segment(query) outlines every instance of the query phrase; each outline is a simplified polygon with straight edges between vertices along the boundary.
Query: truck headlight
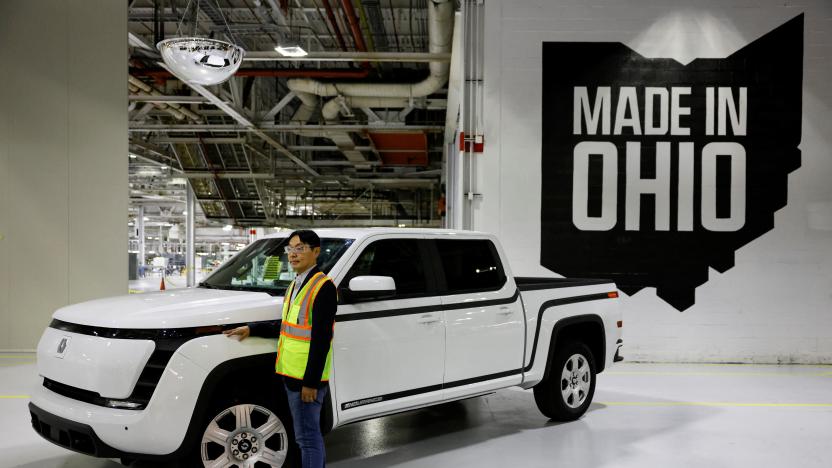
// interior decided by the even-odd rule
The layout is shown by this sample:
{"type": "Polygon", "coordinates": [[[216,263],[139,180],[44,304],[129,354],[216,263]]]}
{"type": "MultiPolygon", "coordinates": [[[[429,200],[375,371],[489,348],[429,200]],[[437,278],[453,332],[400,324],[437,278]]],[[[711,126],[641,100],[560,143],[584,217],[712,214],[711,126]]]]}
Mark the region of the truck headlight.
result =
{"type": "Polygon", "coordinates": [[[135,410],[144,408],[144,404],[129,401],[121,400],[114,400],[110,399],[105,401],[105,406],[113,408],[122,409],[126,409],[135,410]]]}

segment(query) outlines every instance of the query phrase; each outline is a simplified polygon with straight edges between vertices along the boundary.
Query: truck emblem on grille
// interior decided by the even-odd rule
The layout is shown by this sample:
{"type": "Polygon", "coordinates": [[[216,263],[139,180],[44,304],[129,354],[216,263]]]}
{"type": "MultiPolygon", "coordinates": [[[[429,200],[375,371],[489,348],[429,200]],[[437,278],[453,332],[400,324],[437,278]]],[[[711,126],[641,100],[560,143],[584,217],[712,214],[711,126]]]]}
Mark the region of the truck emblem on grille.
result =
{"type": "Polygon", "coordinates": [[[70,337],[63,337],[60,342],[57,348],[57,352],[56,357],[59,358],[63,358],[70,340],[70,337]]]}

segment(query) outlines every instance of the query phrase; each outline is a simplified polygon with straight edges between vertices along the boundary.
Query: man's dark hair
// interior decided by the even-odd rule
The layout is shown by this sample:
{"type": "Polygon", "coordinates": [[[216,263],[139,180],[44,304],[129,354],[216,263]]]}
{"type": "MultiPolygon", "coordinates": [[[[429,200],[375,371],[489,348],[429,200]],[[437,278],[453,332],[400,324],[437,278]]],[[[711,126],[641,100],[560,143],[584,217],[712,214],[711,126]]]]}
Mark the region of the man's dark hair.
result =
{"type": "Polygon", "coordinates": [[[301,242],[310,246],[310,248],[321,247],[321,242],[319,236],[315,232],[311,230],[296,230],[289,235],[287,239],[290,240],[294,237],[298,236],[301,242]]]}

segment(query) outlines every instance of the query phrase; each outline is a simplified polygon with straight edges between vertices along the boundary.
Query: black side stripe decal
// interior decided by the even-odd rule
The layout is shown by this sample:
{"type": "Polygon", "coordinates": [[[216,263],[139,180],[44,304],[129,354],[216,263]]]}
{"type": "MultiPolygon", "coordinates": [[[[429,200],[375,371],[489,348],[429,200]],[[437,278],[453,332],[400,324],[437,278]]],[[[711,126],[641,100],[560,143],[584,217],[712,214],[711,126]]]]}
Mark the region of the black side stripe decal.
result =
{"type": "Polygon", "coordinates": [[[522,371],[527,372],[531,370],[534,364],[543,315],[546,310],[552,307],[582,302],[598,300],[611,298],[608,293],[598,293],[596,294],[584,295],[565,298],[554,299],[543,303],[540,308],[538,314],[530,361],[528,365],[522,371]]]}
{"type": "MultiPolygon", "coordinates": [[[[552,307],[583,302],[611,298],[607,293],[594,294],[550,300],[542,304],[539,310],[530,363],[525,368],[513,370],[436,385],[382,395],[364,398],[341,404],[341,411],[367,405],[435,391],[483,382],[528,372],[533,367],[540,330],[542,315],[548,309],[552,307]]],[[[475,306],[466,304],[466,308],[475,306]]]]}
{"type": "Polygon", "coordinates": [[[512,304],[519,300],[520,291],[515,289],[515,293],[511,297],[498,299],[442,305],[415,307],[400,309],[363,312],[344,315],[336,315],[335,322],[342,322],[373,319],[435,312],[450,310],[464,309],[478,307],[485,307],[497,305],[512,304]]]}
{"type": "Polygon", "coordinates": [[[345,410],[370,404],[393,400],[410,396],[441,390],[446,388],[450,388],[467,385],[484,381],[492,380],[513,375],[517,375],[521,373],[523,369],[517,369],[504,372],[473,378],[443,384],[439,384],[425,387],[366,398],[349,402],[342,403],[341,409],[345,410]]]}

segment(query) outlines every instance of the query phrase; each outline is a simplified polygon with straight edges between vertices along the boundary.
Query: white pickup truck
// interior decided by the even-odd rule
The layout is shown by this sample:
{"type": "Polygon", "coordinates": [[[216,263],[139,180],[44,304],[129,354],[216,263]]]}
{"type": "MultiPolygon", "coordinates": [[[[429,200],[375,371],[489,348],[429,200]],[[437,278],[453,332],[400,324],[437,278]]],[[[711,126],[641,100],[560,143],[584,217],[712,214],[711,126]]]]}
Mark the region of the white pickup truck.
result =
{"type": "MultiPolygon", "coordinates": [[[[350,423],[485,394],[511,386],[534,389],[535,403],[546,417],[562,421],[580,418],[592,401],[597,374],[617,360],[622,341],[622,318],[614,299],[618,296],[615,285],[609,281],[513,277],[496,237],[466,230],[374,229],[317,229],[323,245],[318,263],[339,288],[330,389],[321,419],[323,432],[350,423]]],[[[38,370],[43,382],[33,391],[30,406],[33,429],[54,444],[96,457],[119,458],[126,464],[135,459],[178,459],[188,466],[280,467],[294,465],[297,455],[284,396],[271,384],[276,354],[275,339],[250,338],[241,342],[227,338],[221,331],[249,322],[277,322],[282,296],[293,277],[283,250],[288,241],[285,232],[255,241],[194,288],[100,299],[66,307],[56,311],[38,346],[38,370]]]]}

